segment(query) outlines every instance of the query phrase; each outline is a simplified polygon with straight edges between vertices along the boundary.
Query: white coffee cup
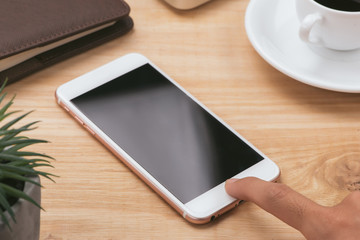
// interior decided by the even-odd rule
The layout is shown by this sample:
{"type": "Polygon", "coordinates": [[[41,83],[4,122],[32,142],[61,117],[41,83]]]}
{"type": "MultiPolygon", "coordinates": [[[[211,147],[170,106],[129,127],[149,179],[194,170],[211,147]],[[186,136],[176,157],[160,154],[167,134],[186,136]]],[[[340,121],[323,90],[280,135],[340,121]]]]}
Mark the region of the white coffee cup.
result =
{"type": "Polygon", "coordinates": [[[333,9],[320,4],[313,0],[296,0],[296,7],[297,13],[300,23],[299,35],[302,40],[307,43],[324,47],[336,50],[352,50],[360,48],[360,11],[346,11],[333,9]]]}

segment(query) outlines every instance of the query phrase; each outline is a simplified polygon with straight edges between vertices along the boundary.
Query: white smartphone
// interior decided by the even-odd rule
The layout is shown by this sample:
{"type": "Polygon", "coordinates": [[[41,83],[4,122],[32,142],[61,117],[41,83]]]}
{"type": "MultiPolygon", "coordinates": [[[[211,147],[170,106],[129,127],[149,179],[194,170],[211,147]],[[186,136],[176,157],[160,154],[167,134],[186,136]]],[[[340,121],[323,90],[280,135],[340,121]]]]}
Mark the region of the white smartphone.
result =
{"type": "Polygon", "coordinates": [[[64,84],[57,89],[56,94],[57,102],[94,136],[117,156],[125,164],[186,219],[191,222],[199,224],[209,222],[239,204],[240,201],[228,196],[224,188],[226,179],[254,176],[267,181],[273,181],[279,176],[280,172],[276,164],[269,159],[235,131],[145,57],[139,54],[133,53],[120,58],[73,80],[64,84]]]}

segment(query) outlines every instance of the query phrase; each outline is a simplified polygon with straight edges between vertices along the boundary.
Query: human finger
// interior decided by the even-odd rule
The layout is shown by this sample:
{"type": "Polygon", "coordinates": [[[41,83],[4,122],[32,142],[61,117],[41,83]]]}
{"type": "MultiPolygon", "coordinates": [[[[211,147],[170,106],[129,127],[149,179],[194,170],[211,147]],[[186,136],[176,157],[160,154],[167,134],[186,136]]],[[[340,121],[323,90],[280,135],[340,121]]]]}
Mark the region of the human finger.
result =
{"type": "Polygon", "coordinates": [[[264,181],[254,177],[251,177],[238,180],[231,179],[226,182],[226,190],[228,194],[238,199],[254,202],[257,205],[286,223],[302,232],[305,224],[319,216],[319,214],[324,208],[302,195],[283,184],[264,181]]]}

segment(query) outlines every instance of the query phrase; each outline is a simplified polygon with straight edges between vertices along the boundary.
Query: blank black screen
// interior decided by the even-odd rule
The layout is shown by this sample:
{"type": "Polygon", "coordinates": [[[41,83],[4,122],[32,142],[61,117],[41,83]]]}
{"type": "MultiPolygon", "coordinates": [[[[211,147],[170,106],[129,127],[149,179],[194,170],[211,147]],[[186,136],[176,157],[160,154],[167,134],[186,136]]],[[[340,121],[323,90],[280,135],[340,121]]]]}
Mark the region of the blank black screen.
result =
{"type": "Polygon", "coordinates": [[[264,158],[253,150],[233,133],[150,65],[146,64],[101,86],[71,100],[85,115],[167,189],[181,201],[185,203],[191,200],[260,161],[264,158]]]}

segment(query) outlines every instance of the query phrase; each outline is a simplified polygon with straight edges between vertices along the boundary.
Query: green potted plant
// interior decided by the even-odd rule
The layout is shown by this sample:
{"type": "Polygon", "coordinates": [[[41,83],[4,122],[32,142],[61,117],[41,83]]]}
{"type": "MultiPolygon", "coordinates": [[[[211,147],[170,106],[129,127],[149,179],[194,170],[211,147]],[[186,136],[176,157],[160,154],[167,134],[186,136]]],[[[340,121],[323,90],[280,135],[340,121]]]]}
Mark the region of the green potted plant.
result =
{"type": "MultiPolygon", "coordinates": [[[[8,111],[14,100],[14,96],[0,108],[0,209],[0,240],[21,239],[32,240],[39,240],[40,218],[40,191],[41,187],[39,175],[51,180],[54,175],[40,170],[44,167],[52,167],[50,160],[54,159],[47,155],[27,150],[30,145],[41,143],[45,143],[48,141],[29,138],[23,135],[25,133],[34,129],[34,125],[39,122],[33,122],[23,125],[19,125],[21,120],[31,113],[31,111],[11,119],[9,118],[19,111],[8,111]]],[[[0,104],[2,103],[6,95],[3,91],[6,83],[6,80],[0,89],[0,104]]]]}

